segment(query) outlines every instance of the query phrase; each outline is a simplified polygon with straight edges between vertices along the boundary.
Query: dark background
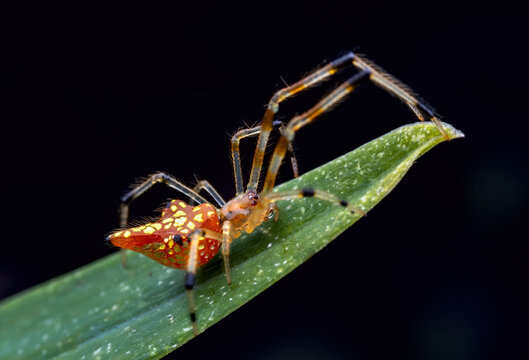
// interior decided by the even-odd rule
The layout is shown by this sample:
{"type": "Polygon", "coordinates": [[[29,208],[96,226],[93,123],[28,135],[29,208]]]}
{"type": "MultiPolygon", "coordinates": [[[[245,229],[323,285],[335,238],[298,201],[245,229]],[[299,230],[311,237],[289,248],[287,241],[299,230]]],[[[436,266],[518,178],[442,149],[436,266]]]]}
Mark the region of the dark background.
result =
{"type": "MultiPolygon", "coordinates": [[[[235,193],[229,159],[229,135],[244,125],[258,123],[269,97],[286,82],[290,83],[348,50],[362,52],[428,99],[448,122],[465,132],[467,138],[442,144],[421,158],[394,192],[368,215],[321,252],[264,293],[171,355],[173,359],[225,357],[236,359],[439,359],[528,358],[528,183],[526,103],[528,50],[525,32],[526,12],[508,5],[435,5],[425,2],[374,2],[347,5],[330,2],[268,2],[248,4],[161,3],[134,1],[130,2],[20,3],[1,11],[2,35],[0,63],[1,139],[1,210],[0,294],[3,298],[112,253],[102,238],[117,225],[119,198],[135,178],[163,169],[188,184],[197,178],[210,180],[226,199],[235,193]]],[[[295,143],[302,173],[322,164],[398,126],[415,121],[407,107],[372,85],[364,85],[342,105],[299,133],[295,143]]],[[[280,107],[283,120],[307,108],[353,70],[338,78],[280,107]]],[[[160,187],[133,205],[132,217],[147,216],[173,193],[160,187]]],[[[246,169],[250,165],[252,141],[243,146],[246,169]]],[[[292,173],[284,167],[282,179],[288,179],[292,173]]]]}

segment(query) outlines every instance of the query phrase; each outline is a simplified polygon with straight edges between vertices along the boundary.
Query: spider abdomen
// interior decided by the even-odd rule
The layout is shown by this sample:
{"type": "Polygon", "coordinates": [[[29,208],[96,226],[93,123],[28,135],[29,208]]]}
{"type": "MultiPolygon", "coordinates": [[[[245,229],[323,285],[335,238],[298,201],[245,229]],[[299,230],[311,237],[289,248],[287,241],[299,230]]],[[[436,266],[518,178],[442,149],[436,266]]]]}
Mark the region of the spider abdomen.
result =
{"type": "MultiPolygon", "coordinates": [[[[191,206],[180,200],[172,200],[165,208],[159,221],[142,225],[137,227],[120,230],[109,236],[109,240],[115,246],[136,251],[166,266],[174,268],[185,269],[188,261],[190,248],[189,234],[199,229],[205,229],[220,233],[220,220],[213,206],[206,203],[196,206],[191,206]]],[[[205,237],[200,237],[198,244],[197,266],[203,265],[211,260],[218,252],[221,244],[218,240],[205,237]]]]}

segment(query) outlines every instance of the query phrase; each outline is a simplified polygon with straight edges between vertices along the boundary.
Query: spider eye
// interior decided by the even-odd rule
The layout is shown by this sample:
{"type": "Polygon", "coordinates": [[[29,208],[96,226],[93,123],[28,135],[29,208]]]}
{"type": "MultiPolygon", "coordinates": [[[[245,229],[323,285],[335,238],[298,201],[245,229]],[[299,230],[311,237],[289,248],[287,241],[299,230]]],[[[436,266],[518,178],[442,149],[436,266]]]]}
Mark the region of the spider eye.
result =
{"type": "Polygon", "coordinates": [[[268,220],[274,217],[274,210],[271,210],[267,213],[266,218],[268,220]]]}
{"type": "Polygon", "coordinates": [[[250,200],[252,205],[256,205],[256,200],[260,199],[259,198],[258,194],[255,192],[249,192],[247,195],[248,199],[250,200]]]}

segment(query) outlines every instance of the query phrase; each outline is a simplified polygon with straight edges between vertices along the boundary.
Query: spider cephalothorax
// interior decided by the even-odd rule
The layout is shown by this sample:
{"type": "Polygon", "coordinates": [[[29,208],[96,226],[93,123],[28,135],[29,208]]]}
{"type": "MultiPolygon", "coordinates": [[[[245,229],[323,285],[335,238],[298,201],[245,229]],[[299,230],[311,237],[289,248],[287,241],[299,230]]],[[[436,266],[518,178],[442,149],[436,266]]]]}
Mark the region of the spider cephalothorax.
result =
{"type": "Polygon", "coordinates": [[[220,210],[221,220],[227,220],[231,222],[233,228],[232,233],[232,238],[237,238],[243,232],[250,233],[257,227],[274,216],[277,221],[277,214],[278,216],[277,206],[265,196],[261,197],[255,190],[250,190],[245,193],[238,196],[227,202],[220,210]]]}
{"type": "Polygon", "coordinates": [[[290,151],[294,176],[299,174],[291,144],[295,134],[299,129],[310,123],[353,91],[360,82],[367,79],[403,101],[421,121],[426,117],[435,123],[441,133],[447,137],[434,111],[420,100],[409,88],[365,58],[349,52],[295,83],[276,92],[270,99],[260,126],[241,130],[233,135],[231,148],[237,196],[226,202],[207,181],[200,181],[192,190],[165,173],[156,173],[122,197],[120,212],[121,229],[107,238],[116,246],[140,252],[165,265],[186,270],[185,282],[194,334],[198,333],[192,289],[194,285],[197,267],[208,262],[220,249],[223,255],[226,277],[230,284],[229,254],[231,241],[245,232],[249,233],[264,222],[279,215],[276,205],[278,201],[307,197],[314,197],[343,207],[353,213],[364,215],[363,210],[331,194],[321,190],[310,188],[288,191],[272,192],[278,171],[287,151],[290,151]],[[323,81],[350,64],[360,71],[349,78],[307,111],[293,118],[284,127],[282,122],[272,120],[279,109],[279,104],[295,94],[323,81]],[[187,196],[190,204],[199,203],[194,207],[180,200],[172,200],[165,209],[159,221],[132,228],[127,228],[129,204],[159,181],[187,196]],[[239,146],[240,140],[258,135],[249,182],[245,191],[241,169],[239,146]],[[269,136],[275,125],[280,126],[281,136],[272,154],[260,194],[257,192],[265,151],[269,136]],[[198,193],[204,189],[219,206],[215,207],[198,193]]]}

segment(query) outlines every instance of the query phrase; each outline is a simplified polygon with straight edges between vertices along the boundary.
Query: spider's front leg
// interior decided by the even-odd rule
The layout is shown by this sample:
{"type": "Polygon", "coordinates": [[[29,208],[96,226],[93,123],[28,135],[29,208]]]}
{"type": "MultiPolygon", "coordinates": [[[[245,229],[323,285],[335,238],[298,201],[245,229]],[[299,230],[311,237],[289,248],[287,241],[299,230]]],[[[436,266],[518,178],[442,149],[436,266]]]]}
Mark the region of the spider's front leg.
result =
{"type": "Polygon", "coordinates": [[[316,118],[333,107],[354,90],[358,83],[368,78],[371,73],[368,71],[361,71],[348,79],[306,112],[293,118],[287,125],[283,131],[282,135],[277,144],[272,155],[265,179],[262,192],[266,193],[274,187],[278,171],[289,145],[292,141],[297,131],[303,127],[315,121],[316,118]]]}
{"type": "Polygon", "coordinates": [[[323,81],[336,73],[345,66],[352,64],[355,55],[351,52],[338,58],[312,73],[293,84],[281,89],[275,93],[269,101],[261,125],[261,129],[254,154],[250,178],[247,188],[249,190],[256,190],[258,185],[266,147],[270,133],[273,127],[273,118],[279,110],[279,104],[292,96],[313,86],[323,81]]]}

